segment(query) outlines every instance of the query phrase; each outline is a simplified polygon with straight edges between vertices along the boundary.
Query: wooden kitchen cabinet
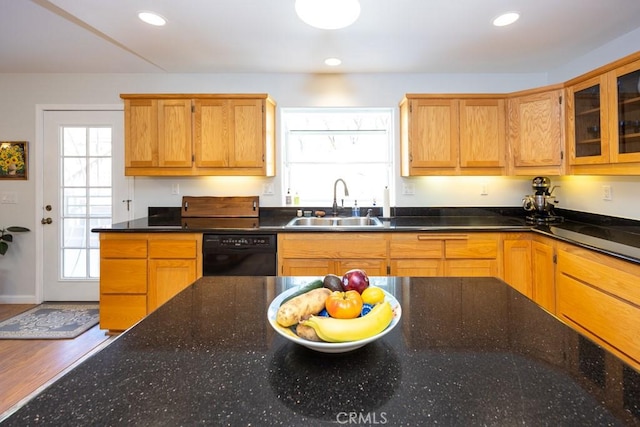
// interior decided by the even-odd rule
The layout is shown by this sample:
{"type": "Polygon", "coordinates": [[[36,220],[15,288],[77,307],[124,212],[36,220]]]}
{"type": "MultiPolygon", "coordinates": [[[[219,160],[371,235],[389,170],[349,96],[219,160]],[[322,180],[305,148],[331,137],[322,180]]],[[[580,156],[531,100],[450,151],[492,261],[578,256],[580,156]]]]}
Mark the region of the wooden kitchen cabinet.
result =
{"type": "Polygon", "coordinates": [[[512,287],[528,297],[533,298],[532,256],[532,250],[531,233],[503,233],[503,267],[504,271],[503,280],[512,287]]]}
{"type": "Polygon", "coordinates": [[[161,171],[165,168],[191,168],[192,164],[191,107],[191,99],[125,99],[125,172],[132,171],[136,168],[146,168],[161,171]]]}
{"type": "Polygon", "coordinates": [[[265,94],[122,94],[125,104],[125,174],[129,176],[179,176],[224,175],[275,176],[275,103],[265,94]]]}
{"type": "Polygon", "coordinates": [[[137,234],[111,234],[101,233],[100,238],[100,328],[103,329],[120,331],[126,329],[147,315],[147,240],[145,235],[137,234]]]}
{"type": "Polygon", "coordinates": [[[167,301],[202,275],[202,235],[198,233],[100,233],[100,328],[115,332],[125,330],[167,301]]]}
{"type": "Polygon", "coordinates": [[[619,259],[566,243],[557,242],[556,298],[557,308],[556,314],[564,322],[609,350],[638,369],[640,365],[640,293],[638,286],[640,279],[640,266],[619,259]]]}
{"type": "Polygon", "coordinates": [[[248,98],[250,99],[195,99],[195,166],[202,171],[213,168],[212,173],[217,169],[232,169],[240,171],[245,171],[250,174],[256,170],[264,171],[263,175],[272,176],[276,173],[272,169],[274,164],[275,150],[273,146],[275,107],[274,103],[268,99],[248,98]]]}
{"type": "Polygon", "coordinates": [[[602,174],[637,175],[640,164],[640,61],[637,54],[608,65],[567,83],[567,134],[568,140],[570,172],[574,174],[602,174]]]}
{"type": "Polygon", "coordinates": [[[475,95],[469,98],[452,95],[429,95],[407,94],[400,105],[401,176],[439,175],[505,175],[506,125],[506,110],[504,97],[492,95],[475,95]]]}
{"type": "Polygon", "coordinates": [[[387,235],[383,233],[354,233],[312,232],[310,233],[284,233],[278,234],[278,267],[279,275],[323,276],[327,274],[335,274],[341,276],[348,270],[356,268],[363,269],[369,276],[387,276],[387,235]]]}
{"type": "Polygon", "coordinates": [[[533,235],[531,245],[532,288],[532,293],[531,297],[534,301],[552,314],[556,314],[556,286],[555,282],[556,258],[556,240],[540,235],[533,235]]]}
{"type": "Polygon", "coordinates": [[[502,269],[502,250],[500,245],[501,237],[498,233],[479,233],[391,233],[389,244],[390,272],[391,276],[402,276],[407,275],[416,277],[451,276],[459,276],[501,277],[502,269]]]}
{"type": "Polygon", "coordinates": [[[509,175],[562,175],[565,170],[564,152],[565,148],[564,133],[564,111],[562,103],[563,91],[561,84],[548,87],[511,94],[508,100],[508,148],[507,159],[509,175]]]}

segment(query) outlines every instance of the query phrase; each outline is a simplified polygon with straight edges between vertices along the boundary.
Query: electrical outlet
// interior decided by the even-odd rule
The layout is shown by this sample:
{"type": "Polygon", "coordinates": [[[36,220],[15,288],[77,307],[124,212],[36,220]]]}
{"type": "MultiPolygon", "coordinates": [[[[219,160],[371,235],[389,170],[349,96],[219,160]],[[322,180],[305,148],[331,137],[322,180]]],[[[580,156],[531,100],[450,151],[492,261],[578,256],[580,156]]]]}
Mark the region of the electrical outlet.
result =
{"type": "Polygon", "coordinates": [[[178,183],[173,183],[171,186],[171,193],[172,195],[176,195],[180,194],[180,190],[179,185],[178,183]]]}
{"type": "Polygon", "coordinates": [[[274,187],[273,183],[266,183],[268,184],[263,184],[263,195],[273,195],[274,193],[274,187]]]}
{"type": "Polygon", "coordinates": [[[612,199],[612,189],[610,185],[603,185],[602,188],[602,199],[606,201],[611,201],[612,199]]]}
{"type": "Polygon", "coordinates": [[[481,195],[485,196],[489,194],[488,191],[488,186],[486,183],[481,185],[481,190],[480,195],[481,195]]]}
{"type": "Polygon", "coordinates": [[[415,185],[412,183],[403,183],[402,188],[402,193],[405,195],[414,195],[415,193],[415,185]]]}

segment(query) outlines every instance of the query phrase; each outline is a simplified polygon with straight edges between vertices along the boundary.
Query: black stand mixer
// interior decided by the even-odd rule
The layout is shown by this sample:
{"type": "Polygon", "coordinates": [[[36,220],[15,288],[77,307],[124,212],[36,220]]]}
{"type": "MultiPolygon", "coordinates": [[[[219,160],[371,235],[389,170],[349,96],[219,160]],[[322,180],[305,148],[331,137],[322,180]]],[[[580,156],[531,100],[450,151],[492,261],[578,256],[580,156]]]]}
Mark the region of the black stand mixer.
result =
{"type": "Polygon", "coordinates": [[[535,177],[532,181],[532,187],[536,194],[525,196],[522,201],[524,210],[531,213],[526,216],[526,220],[531,223],[542,224],[558,223],[563,221],[563,217],[556,215],[554,211],[555,206],[558,202],[552,194],[556,186],[550,189],[551,185],[551,180],[547,177],[535,177]]]}

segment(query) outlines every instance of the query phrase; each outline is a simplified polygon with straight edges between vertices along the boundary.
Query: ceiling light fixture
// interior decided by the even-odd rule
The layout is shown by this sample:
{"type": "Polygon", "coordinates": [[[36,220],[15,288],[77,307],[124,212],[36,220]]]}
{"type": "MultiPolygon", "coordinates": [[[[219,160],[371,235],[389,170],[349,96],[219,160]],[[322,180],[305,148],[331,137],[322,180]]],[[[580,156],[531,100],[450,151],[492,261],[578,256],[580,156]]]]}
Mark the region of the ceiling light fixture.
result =
{"type": "Polygon", "coordinates": [[[520,16],[518,12],[509,12],[502,14],[497,17],[493,20],[493,25],[496,26],[500,27],[505,26],[512,24],[518,20],[520,16]]]}
{"type": "Polygon", "coordinates": [[[148,24],[156,26],[163,26],[168,22],[165,18],[158,14],[153,12],[146,11],[137,12],[139,19],[148,24]]]}
{"type": "Polygon", "coordinates": [[[360,5],[359,0],[296,0],[295,5],[295,9],[297,14],[302,21],[315,28],[331,30],[344,28],[354,23],[358,18],[360,14],[360,5]]]}
{"type": "Polygon", "coordinates": [[[329,58],[325,59],[324,63],[328,66],[333,66],[331,67],[338,66],[343,62],[338,58],[333,57],[331,57],[333,58],[329,58]]]}

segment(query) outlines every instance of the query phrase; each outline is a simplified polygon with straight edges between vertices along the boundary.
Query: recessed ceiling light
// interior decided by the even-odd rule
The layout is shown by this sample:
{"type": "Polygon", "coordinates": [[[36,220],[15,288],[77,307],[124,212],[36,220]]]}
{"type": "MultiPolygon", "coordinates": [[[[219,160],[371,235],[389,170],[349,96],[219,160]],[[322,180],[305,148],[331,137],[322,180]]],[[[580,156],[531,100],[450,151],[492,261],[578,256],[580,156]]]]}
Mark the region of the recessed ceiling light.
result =
{"type": "Polygon", "coordinates": [[[360,12],[360,5],[359,0],[296,0],[295,5],[296,12],[302,21],[313,27],[330,30],[344,28],[352,24],[358,19],[360,12]]]}
{"type": "Polygon", "coordinates": [[[328,66],[339,66],[342,62],[340,59],[336,58],[328,58],[323,62],[328,66]]]}
{"type": "Polygon", "coordinates": [[[502,26],[506,26],[511,24],[515,22],[519,19],[519,13],[515,12],[508,12],[501,15],[500,15],[493,20],[493,25],[501,27],[502,26]]]}
{"type": "Polygon", "coordinates": [[[142,11],[138,13],[139,19],[148,24],[156,26],[164,26],[167,21],[164,17],[153,12],[146,11],[142,11]]]}

